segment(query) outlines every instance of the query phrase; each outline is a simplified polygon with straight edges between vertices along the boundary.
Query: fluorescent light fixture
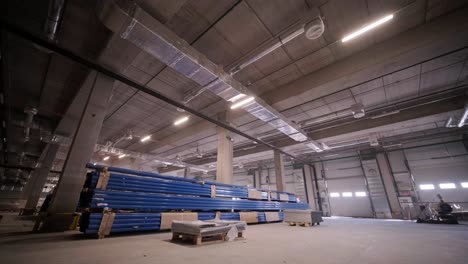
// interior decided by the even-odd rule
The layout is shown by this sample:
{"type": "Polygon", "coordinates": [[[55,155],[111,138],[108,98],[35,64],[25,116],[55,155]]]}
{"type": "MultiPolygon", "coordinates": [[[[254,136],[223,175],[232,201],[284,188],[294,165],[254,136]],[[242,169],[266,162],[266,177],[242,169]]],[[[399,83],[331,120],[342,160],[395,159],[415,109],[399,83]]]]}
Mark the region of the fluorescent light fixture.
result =
{"type": "Polygon", "coordinates": [[[233,102],[237,101],[238,100],[245,97],[247,95],[243,94],[238,94],[238,95],[231,97],[233,98],[228,99],[228,101],[233,102]]]}
{"type": "Polygon", "coordinates": [[[332,192],[331,194],[330,192],[330,197],[340,197],[340,193],[332,192]]]}
{"type": "Polygon", "coordinates": [[[343,192],[342,195],[344,197],[352,197],[353,196],[352,192],[343,192]]]}
{"type": "Polygon", "coordinates": [[[464,111],[464,112],[460,120],[459,121],[458,125],[457,125],[459,128],[464,126],[465,122],[468,117],[468,105],[466,105],[464,111]]]}
{"type": "Polygon", "coordinates": [[[384,23],[389,21],[389,20],[393,19],[394,15],[392,14],[387,16],[386,16],[366,26],[346,36],[342,39],[342,42],[345,42],[350,40],[372,29],[384,23]]]}
{"type": "Polygon", "coordinates": [[[419,185],[420,189],[421,190],[434,190],[435,188],[433,184],[421,184],[419,185]]]}
{"type": "Polygon", "coordinates": [[[403,145],[401,143],[397,143],[397,144],[384,145],[383,148],[384,148],[399,147],[403,145]]]}
{"type": "Polygon", "coordinates": [[[442,189],[455,189],[456,187],[455,183],[442,183],[438,185],[440,186],[439,187],[442,189]]]}
{"type": "Polygon", "coordinates": [[[110,157],[111,156],[107,156],[103,158],[104,161],[108,160],[110,157]]]}
{"type": "Polygon", "coordinates": [[[366,192],[355,192],[355,196],[358,197],[366,197],[366,192]]]}
{"type": "Polygon", "coordinates": [[[208,172],[209,170],[201,168],[195,167],[190,167],[190,169],[191,169],[204,172],[208,172]]]}
{"type": "Polygon", "coordinates": [[[151,140],[151,135],[147,135],[149,136],[146,136],[140,139],[142,140],[139,141],[143,142],[148,141],[150,138],[151,140]]]}
{"type": "Polygon", "coordinates": [[[324,150],[321,147],[320,143],[314,141],[310,141],[305,144],[306,146],[312,149],[316,152],[321,152],[324,150]]]}
{"type": "Polygon", "coordinates": [[[322,142],[321,144],[324,150],[330,150],[331,149],[326,143],[322,142]]]}
{"type": "Polygon", "coordinates": [[[373,116],[369,117],[372,119],[377,119],[383,117],[392,115],[400,113],[400,110],[393,110],[395,111],[385,112],[384,112],[380,114],[373,116]]]}
{"type": "Polygon", "coordinates": [[[446,121],[445,126],[446,127],[448,128],[453,127],[452,122],[453,122],[453,118],[452,117],[448,117],[450,118],[446,121]]]}
{"type": "Polygon", "coordinates": [[[122,154],[117,157],[120,159],[121,159],[127,156],[126,154],[122,154]]]}
{"type": "Polygon", "coordinates": [[[189,118],[190,117],[186,116],[184,117],[183,117],[179,119],[174,122],[174,125],[179,125],[189,120],[189,118]]]}
{"type": "Polygon", "coordinates": [[[230,108],[233,109],[235,109],[245,105],[255,100],[255,98],[253,97],[249,97],[239,102],[232,105],[231,106],[230,108]]]}
{"type": "Polygon", "coordinates": [[[461,184],[462,188],[468,188],[468,182],[462,182],[461,184]]]}

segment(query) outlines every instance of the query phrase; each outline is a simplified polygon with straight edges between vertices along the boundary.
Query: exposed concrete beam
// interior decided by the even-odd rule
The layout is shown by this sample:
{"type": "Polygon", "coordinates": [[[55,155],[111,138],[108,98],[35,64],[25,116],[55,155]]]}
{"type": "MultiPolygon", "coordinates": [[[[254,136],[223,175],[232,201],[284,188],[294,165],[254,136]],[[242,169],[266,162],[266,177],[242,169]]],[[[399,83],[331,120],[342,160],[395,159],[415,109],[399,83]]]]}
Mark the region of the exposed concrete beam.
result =
{"type": "MultiPolygon", "coordinates": [[[[359,131],[410,120],[427,116],[448,112],[464,108],[465,100],[463,97],[456,97],[448,100],[431,103],[419,106],[409,109],[403,110],[398,114],[383,117],[375,119],[371,119],[367,117],[359,119],[354,119],[353,121],[343,125],[309,132],[310,137],[318,140],[331,137],[342,135],[359,131]]],[[[256,153],[264,152],[270,149],[259,144],[256,148],[245,150],[234,151],[234,157],[239,157],[256,153]]],[[[281,148],[297,144],[298,143],[287,138],[283,138],[272,143],[277,147],[281,148]]],[[[214,158],[205,158],[186,162],[199,165],[215,162],[214,158]]]]}
{"type": "MultiPolygon", "coordinates": [[[[371,47],[359,53],[334,63],[299,79],[269,92],[259,95],[279,110],[294,107],[299,102],[303,102],[302,98],[307,98],[309,101],[338,91],[349,86],[368,80],[372,78],[430,58],[443,53],[465,46],[468,42],[468,19],[465,15],[468,9],[466,8],[437,19],[432,22],[407,31],[371,47]]],[[[182,139],[188,137],[188,131],[196,135],[204,133],[211,134],[207,131],[216,127],[207,121],[201,121],[184,130],[163,139],[158,143],[151,146],[154,150],[169,145],[175,144],[182,139]]],[[[233,113],[232,121],[247,114],[242,111],[233,113]]],[[[214,135],[214,130],[210,133],[214,135]]]]}
{"type": "Polygon", "coordinates": [[[429,23],[402,33],[393,38],[382,42],[344,59],[330,65],[274,90],[261,95],[266,101],[282,110],[285,105],[292,105],[296,102],[301,102],[303,98],[312,99],[322,97],[359,83],[367,81],[374,77],[391,72],[446,52],[465,46],[468,42],[468,7],[439,18],[429,23]]]}

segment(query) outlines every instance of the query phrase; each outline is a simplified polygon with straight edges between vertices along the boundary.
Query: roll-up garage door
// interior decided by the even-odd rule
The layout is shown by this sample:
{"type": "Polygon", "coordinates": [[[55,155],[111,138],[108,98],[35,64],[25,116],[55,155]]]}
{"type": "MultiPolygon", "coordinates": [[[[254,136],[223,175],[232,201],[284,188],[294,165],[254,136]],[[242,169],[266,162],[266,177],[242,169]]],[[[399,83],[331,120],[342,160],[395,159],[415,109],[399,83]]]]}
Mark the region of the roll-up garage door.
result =
{"type": "Polygon", "coordinates": [[[455,142],[405,150],[406,157],[417,188],[419,193],[420,200],[423,202],[438,202],[436,195],[440,193],[446,202],[468,202],[468,154],[464,145],[460,142],[455,142]]]}
{"type": "Polygon", "coordinates": [[[373,217],[373,213],[371,204],[367,190],[365,177],[362,170],[360,162],[358,158],[347,158],[330,161],[323,162],[330,204],[331,214],[335,216],[369,217],[373,217]]]}

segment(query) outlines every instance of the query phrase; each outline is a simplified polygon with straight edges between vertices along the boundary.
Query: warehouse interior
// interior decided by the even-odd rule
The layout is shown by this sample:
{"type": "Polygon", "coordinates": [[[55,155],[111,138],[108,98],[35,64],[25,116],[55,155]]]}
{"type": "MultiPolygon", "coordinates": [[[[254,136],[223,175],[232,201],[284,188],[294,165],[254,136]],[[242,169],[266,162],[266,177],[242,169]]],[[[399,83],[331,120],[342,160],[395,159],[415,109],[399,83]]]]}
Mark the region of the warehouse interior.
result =
{"type": "Polygon", "coordinates": [[[10,0],[1,2],[0,75],[0,133],[0,254],[6,263],[113,263],[187,263],[308,263],[316,259],[324,263],[467,263],[468,237],[468,0],[41,0],[10,0]],[[212,235],[194,235],[175,230],[188,222],[201,228],[224,228],[219,241],[204,241],[212,235]],[[290,220],[300,216],[309,220],[290,220]],[[264,252],[267,247],[280,249],[264,252]]]}

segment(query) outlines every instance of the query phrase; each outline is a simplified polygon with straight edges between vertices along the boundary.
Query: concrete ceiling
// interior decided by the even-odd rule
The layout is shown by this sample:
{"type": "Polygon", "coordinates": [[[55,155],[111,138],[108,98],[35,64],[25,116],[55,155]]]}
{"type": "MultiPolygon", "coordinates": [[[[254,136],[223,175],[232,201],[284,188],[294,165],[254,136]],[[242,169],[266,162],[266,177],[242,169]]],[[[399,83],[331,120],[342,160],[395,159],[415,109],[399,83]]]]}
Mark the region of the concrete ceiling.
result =
{"type": "MultiPolygon", "coordinates": [[[[292,121],[300,125],[314,139],[331,144],[372,137],[383,139],[395,136],[435,130],[445,134],[443,122],[450,116],[459,116],[463,107],[468,75],[468,32],[467,1],[419,0],[372,1],[368,0],[330,1],[298,0],[240,0],[195,0],[159,1],[139,0],[138,4],[147,12],[214,62],[228,69],[256,48],[287,28],[312,9],[317,9],[324,20],[325,32],[318,40],[308,40],[302,35],[235,74],[235,78],[292,121]],[[359,27],[388,13],[395,13],[395,18],[391,22],[350,42],[341,43],[341,38],[359,27]],[[356,120],[349,114],[335,117],[355,103],[362,103],[368,115],[362,120],[356,120]],[[389,117],[371,118],[392,111],[396,112],[389,117]]],[[[192,116],[189,122],[177,127],[172,123],[183,114],[174,107],[116,81],[98,143],[115,142],[131,129],[135,137],[132,141],[121,141],[117,147],[144,153],[150,153],[173,159],[177,157],[190,163],[212,165],[216,152],[216,126],[208,122],[192,116]],[[152,140],[144,145],[139,141],[139,137],[152,134],[152,140]]],[[[49,131],[53,131],[76,93],[87,70],[64,58],[41,51],[23,40],[8,35],[8,51],[10,79],[9,99],[13,120],[24,120],[24,107],[33,106],[39,108],[35,122],[49,131]]],[[[187,94],[199,89],[199,85],[126,41],[112,35],[97,19],[93,1],[69,0],[58,37],[58,43],[88,57],[95,58],[104,53],[104,47],[115,50],[114,55],[102,58],[103,64],[112,65],[117,61],[126,67],[120,70],[128,77],[181,102],[187,94]],[[114,42],[110,47],[105,45],[110,39],[114,42]]],[[[302,145],[292,142],[267,124],[241,110],[233,112],[232,125],[244,132],[277,145],[292,153],[302,154],[311,150],[302,145]]],[[[8,1],[11,19],[33,32],[40,33],[42,22],[47,14],[47,1],[36,1],[34,6],[8,1]]],[[[271,151],[237,135],[234,139],[236,162],[272,159],[271,151]]],[[[226,102],[210,92],[205,92],[188,103],[191,107],[211,117],[226,109],[226,102]]],[[[37,144],[30,142],[38,158],[44,145],[40,143],[40,129],[35,129],[37,144]]],[[[27,148],[19,138],[11,144],[11,153],[20,153],[27,148]]],[[[22,126],[11,125],[9,135],[21,133],[22,126]]],[[[140,163],[147,168],[160,167],[161,164],[140,163]]],[[[93,157],[99,162],[100,153],[93,157]]]]}

